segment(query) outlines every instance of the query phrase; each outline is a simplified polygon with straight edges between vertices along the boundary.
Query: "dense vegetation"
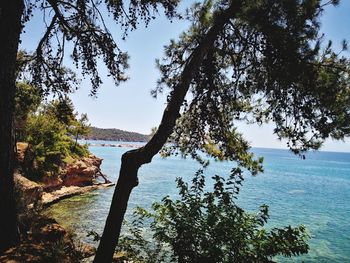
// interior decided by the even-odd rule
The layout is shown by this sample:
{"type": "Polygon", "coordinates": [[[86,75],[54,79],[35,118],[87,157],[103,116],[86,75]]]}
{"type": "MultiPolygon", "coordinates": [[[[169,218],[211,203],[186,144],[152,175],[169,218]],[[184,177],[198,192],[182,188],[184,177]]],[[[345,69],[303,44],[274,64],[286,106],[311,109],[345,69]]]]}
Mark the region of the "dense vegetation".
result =
{"type": "Polygon", "coordinates": [[[175,201],[168,196],[162,199],[161,203],[154,203],[152,212],[138,207],[134,213],[134,218],[124,236],[121,237],[118,251],[125,255],[126,259],[136,262],[150,262],[209,263],[218,262],[222,263],[261,262],[275,262],[276,256],[289,257],[307,253],[309,248],[307,243],[308,237],[304,226],[266,229],[265,225],[269,218],[268,205],[261,205],[259,213],[247,213],[235,203],[244,178],[241,169],[233,169],[230,176],[226,180],[218,175],[214,176],[212,190],[208,190],[203,170],[199,170],[192,179],[193,184],[189,185],[180,178],[176,179],[179,192],[179,196],[175,201]]]}
{"type": "Polygon", "coordinates": [[[23,159],[20,164],[25,176],[32,178],[30,179],[40,180],[44,175],[48,176],[59,173],[62,166],[76,158],[86,156],[89,154],[87,146],[83,146],[77,143],[77,138],[82,135],[88,135],[89,129],[88,120],[86,114],[82,114],[78,119],[78,114],[74,112],[74,106],[68,97],[64,97],[59,99],[48,102],[43,101],[41,96],[36,88],[26,83],[18,83],[16,92],[15,117],[15,125],[17,137],[17,141],[29,143],[25,150],[23,159]]]}
{"type": "Polygon", "coordinates": [[[91,131],[89,135],[85,136],[83,136],[84,139],[97,140],[117,141],[132,142],[146,142],[149,140],[149,136],[134,132],[131,132],[118,129],[108,129],[93,127],[91,127],[91,131]]]}

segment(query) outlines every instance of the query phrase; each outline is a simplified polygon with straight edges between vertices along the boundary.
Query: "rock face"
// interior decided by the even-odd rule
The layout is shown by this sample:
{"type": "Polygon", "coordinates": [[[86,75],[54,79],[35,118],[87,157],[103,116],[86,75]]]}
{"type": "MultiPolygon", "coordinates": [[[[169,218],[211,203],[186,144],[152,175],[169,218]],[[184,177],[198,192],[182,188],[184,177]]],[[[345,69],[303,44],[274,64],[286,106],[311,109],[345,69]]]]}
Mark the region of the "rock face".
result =
{"type": "Polygon", "coordinates": [[[80,252],[74,245],[73,241],[67,231],[60,226],[54,219],[49,218],[39,215],[35,215],[32,219],[30,227],[27,231],[29,234],[22,237],[21,242],[18,246],[9,249],[0,256],[0,262],[8,263],[39,262],[60,262],[64,263],[77,262],[77,258],[73,256],[80,252]]]}
{"type": "Polygon", "coordinates": [[[43,191],[43,187],[40,185],[24,177],[17,173],[15,173],[14,177],[15,187],[15,191],[19,193],[19,200],[21,204],[19,204],[23,207],[34,207],[38,205],[39,204],[38,202],[42,199],[43,191]]]}
{"type": "Polygon", "coordinates": [[[48,176],[43,176],[42,180],[41,180],[43,184],[44,191],[48,191],[48,192],[60,189],[61,188],[63,184],[63,180],[61,179],[61,175],[52,175],[48,176]]]}
{"type": "Polygon", "coordinates": [[[16,151],[17,155],[17,159],[20,163],[24,161],[26,150],[27,152],[28,147],[28,143],[22,142],[17,142],[16,146],[18,147],[16,147],[17,153],[16,151]]]}
{"type": "Polygon", "coordinates": [[[90,156],[77,160],[72,163],[67,165],[65,169],[65,173],[61,177],[62,181],[62,185],[67,186],[81,186],[92,185],[95,178],[101,173],[100,168],[102,161],[103,160],[93,155],[90,156]]]}
{"type": "Polygon", "coordinates": [[[104,177],[100,170],[100,166],[103,159],[97,157],[93,155],[89,155],[88,157],[84,157],[80,159],[75,160],[71,163],[64,166],[59,174],[57,175],[44,176],[42,179],[44,186],[44,191],[49,192],[58,190],[65,186],[84,186],[93,185],[95,179],[99,176],[104,177]]]}
{"type": "MultiPolygon", "coordinates": [[[[93,185],[96,178],[100,175],[105,181],[105,183],[111,183],[101,172],[100,167],[103,160],[91,154],[87,157],[82,158],[73,160],[70,164],[62,163],[59,173],[48,173],[40,178],[40,182],[42,183],[44,192],[50,192],[55,191],[60,189],[64,186],[68,187],[71,186],[86,186],[93,185]]],[[[22,173],[25,173],[25,169],[23,169],[22,165],[25,166],[26,157],[28,150],[28,143],[18,142],[17,145],[17,159],[19,166],[19,170],[22,170],[22,173]]],[[[29,180],[23,183],[28,185],[29,180]]],[[[23,181],[21,178],[21,182],[23,181]]]]}
{"type": "Polygon", "coordinates": [[[77,195],[83,194],[93,190],[106,188],[115,185],[112,183],[106,183],[102,184],[96,184],[82,187],[76,186],[64,186],[62,187],[58,190],[50,192],[44,192],[42,196],[42,207],[46,207],[63,199],[71,197],[77,195]]]}

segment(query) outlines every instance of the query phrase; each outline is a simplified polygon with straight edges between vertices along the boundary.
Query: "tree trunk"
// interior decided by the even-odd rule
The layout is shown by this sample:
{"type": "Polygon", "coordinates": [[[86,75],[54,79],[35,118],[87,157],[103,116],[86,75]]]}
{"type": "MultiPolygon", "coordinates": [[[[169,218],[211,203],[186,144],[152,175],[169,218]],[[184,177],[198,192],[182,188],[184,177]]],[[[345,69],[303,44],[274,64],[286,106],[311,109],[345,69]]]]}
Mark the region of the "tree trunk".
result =
{"type": "Polygon", "coordinates": [[[211,48],[218,35],[228,21],[234,17],[240,6],[240,1],[232,0],[228,9],[222,11],[217,13],[212,26],[189,58],[183,70],[179,84],[175,87],[172,95],[165,110],[160,124],[156,132],[151,139],[145,146],[138,149],[127,152],[122,157],[122,161],[119,178],[115,190],[103,233],[95,256],[94,263],[107,263],[111,262],[119,237],[122,224],[127,207],[130,194],[133,188],[138,185],[137,173],[140,166],[150,162],[163,146],[173,131],[182,105],[187,92],[189,88],[194,75],[198,71],[201,64],[211,48]]]}
{"type": "Polygon", "coordinates": [[[9,0],[0,2],[0,35],[1,39],[0,58],[0,216],[0,253],[19,242],[19,235],[17,225],[17,218],[14,197],[13,180],[14,158],[14,149],[13,118],[15,86],[16,57],[18,49],[19,39],[21,31],[21,18],[24,8],[23,0],[9,0]]]}
{"type": "Polygon", "coordinates": [[[128,202],[130,194],[133,188],[138,185],[137,173],[138,171],[139,165],[133,162],[133,158],[131,157],[129,152],[122,155],[122,162],[119,177],[112,199],[111,208],[106,221],[106,225],[95,257],[94,262],[111,262],[114,252],[115,248],[117,245],[121,227],[127,207],[128,202]]]}

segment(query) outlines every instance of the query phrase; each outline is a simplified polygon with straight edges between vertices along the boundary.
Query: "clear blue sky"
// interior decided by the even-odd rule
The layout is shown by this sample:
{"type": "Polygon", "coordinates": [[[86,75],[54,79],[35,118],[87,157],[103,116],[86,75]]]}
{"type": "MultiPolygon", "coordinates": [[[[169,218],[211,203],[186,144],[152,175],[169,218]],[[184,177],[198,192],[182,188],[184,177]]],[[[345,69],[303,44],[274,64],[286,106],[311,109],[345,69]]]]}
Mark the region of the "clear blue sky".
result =
{"type": "MultiPolygon", "coordinates": [[[[158,125],[165,107],[165,96],[160,96],[154,100],[150,95],[150,90],[154,88],[159,74],[155,66],[155,59],[163,56],[163,46],[168,43],[171,38],[175,38],[189,25],[183,21],[175,21],[171,23],[161,15],[146,28],[142,27],[130,34],[126,41],[121,41],[119,26],[110,23],[109,27],[120,47],[130,55],[130,68],[127,73],[130,79],[118,87],[115,87],[112,80],[106,76],[106,72],[101,62],[101,69],[103,80],[103,84],[96,98],[89,97],[89,80],[83,80],[80,90],[71,96],[76,108],[79,113],[87,113],[91,124],[98,127],[107,128],[116,128],[148,134],[153,127],[158,125]]],[[[333,39],[335,46],[343,39],[350,39],[350,0],[342,0],[340,6],[327,8],[322,19],[322,30],[326,35],[326,39],[333,39]]],[[[242,124],[239,128],[254,147],[285,148],[285,143],[278,141],[276,137],[272,132],[273,125],[266,125],[262,127],[242,124]]],[[[35,14],[34,18],[28,24],[25,29],[27,33],[22,36],[21,48],[30,51],[35,48],[44,30],[42,16],[35,14]]],[[[344,142],[327,141],[322,150],[350,152],[350,139],[344,142]]],[[[181,6],[185,6],[194,1],[185,0],[181,6]]],[[[67,58],[66,63],[69,67],[71,63],[67,58]]]]}

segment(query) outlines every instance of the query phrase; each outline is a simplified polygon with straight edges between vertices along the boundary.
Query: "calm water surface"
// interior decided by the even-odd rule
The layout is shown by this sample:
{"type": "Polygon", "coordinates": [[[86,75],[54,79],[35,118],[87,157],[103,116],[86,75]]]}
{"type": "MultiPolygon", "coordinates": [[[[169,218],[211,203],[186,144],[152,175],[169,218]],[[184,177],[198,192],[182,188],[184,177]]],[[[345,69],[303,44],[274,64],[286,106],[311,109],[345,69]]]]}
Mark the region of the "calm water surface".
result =
{"type": "MultiPolygon", "coordinates": [[[[270,226],[280,226],[305,224],[312,238],[310,242],[310,253],[305,256],[289,259],[283,259],[279,262],[350,262],[350,153],[317,152],[309,153],[305,161],[285,150],[255,148],[253,150],[257,156],[264,156],[265,173],[255,177],[247,176],[240,193],[239,202],[242,207],[249,211],[256,212],[261,204],[268,204],[270,208],[270,226]]],[[[181,176],[189,181],[199,166],[194,160],[173,157],[166,159],[156,156],[151,164],[146,165],[140,169],[139,176],[140,185],[134,189],[128,208],[127,217],[131,215],[132,209],[136,206],[142,206],[148,208],[154,201],[158,201],[166,195],[176,196],[175,178],[181,176]]],[[[113,191],[113,187],[64,200],[50,207],[46,212],[52,215],[63,225],[76,233],[78,237],[88,242],[93,242],[85,235],[90,229],[102,233],[113,191]]],[[[120,157],[128,148],[99,147],[94,146],[89,149],[96,155],[104,159],[102,166],[102,170],[112,181],[116,181],[120,165],[120,157]]],[[[230,163],[212,162],[207,171],[208,175],[227,175],[234,164],[230,163]]]]}

